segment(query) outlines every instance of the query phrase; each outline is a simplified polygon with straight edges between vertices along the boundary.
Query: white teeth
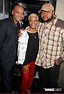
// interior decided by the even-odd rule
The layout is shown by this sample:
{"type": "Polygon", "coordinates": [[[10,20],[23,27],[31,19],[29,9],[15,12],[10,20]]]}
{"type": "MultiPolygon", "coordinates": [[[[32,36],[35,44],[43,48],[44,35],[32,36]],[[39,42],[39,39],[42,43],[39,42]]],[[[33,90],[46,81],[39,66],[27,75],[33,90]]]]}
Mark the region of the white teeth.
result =
{"type": "Polygon", "coordinates": [[[34,24],[31,26],[36,26],[34,24]]]}

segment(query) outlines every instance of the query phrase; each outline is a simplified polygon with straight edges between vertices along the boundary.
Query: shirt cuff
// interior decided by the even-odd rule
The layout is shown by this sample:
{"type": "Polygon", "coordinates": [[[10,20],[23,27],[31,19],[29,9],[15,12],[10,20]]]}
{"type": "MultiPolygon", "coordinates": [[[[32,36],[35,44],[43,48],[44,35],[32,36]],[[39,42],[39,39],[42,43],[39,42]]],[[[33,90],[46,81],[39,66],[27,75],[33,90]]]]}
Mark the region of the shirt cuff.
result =
{"type": "Polygon", "coordinates": [[[61,65],[64,61],[60,56],[57,60],[61,65]]]}

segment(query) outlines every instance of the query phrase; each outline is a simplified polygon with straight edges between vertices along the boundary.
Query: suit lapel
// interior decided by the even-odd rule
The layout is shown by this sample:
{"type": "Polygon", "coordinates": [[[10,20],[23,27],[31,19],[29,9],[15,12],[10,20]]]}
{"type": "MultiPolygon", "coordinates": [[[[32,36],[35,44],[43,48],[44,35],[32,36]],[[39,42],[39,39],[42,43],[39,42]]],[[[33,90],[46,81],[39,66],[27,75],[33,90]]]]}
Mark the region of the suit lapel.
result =
{"type": "Polygon", "coordinates": [[[11,28],[12,28],[15,33],[17,29],[13,20],[13,18],[10,18],[10,22],[11,28]]]}

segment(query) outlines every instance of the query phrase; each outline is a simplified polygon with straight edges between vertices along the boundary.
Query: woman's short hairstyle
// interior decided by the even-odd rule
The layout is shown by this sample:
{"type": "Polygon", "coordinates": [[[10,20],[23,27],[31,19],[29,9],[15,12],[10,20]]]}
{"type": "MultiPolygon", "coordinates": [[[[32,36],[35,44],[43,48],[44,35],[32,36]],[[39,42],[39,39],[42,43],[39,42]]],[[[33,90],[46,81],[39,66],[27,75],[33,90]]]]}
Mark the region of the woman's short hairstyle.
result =
{"type": "Polygon", "coordinates": [[[37,17],[37,20],[39,20],[39,18],[37,14],[36,13],[32,13],[28,16],[28,20],[30,20],[30,17],[34,17],[33,16],[37,17]]]}

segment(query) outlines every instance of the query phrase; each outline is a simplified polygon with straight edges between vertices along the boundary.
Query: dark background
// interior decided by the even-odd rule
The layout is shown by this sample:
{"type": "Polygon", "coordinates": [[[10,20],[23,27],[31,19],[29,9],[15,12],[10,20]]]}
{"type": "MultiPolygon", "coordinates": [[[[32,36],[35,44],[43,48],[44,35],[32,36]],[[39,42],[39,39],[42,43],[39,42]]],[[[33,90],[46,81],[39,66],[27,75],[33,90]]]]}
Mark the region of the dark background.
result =
{"type": "Polygon", "coordinates": [[[56,1],[58,0],[10,0],[9,3],[9,17],[12,15],[11,12],[15,5],[20,4],[18,3],[22,4],[22,5],[25,9],[25,16],[24,23],[24,27],[28,26],[28,22],[27,18],[29,15],[29,14],[33,12],[33,13],[37,13],[39,16],[38,11],[39,9],[40,11],[40,7],[41,8],[43,4],[47,3],[51,3],[54,7],[55,10],[56,8],[56,1]],[[26,24],[25,25],[25,23],[26,23],[26,24]]]}

